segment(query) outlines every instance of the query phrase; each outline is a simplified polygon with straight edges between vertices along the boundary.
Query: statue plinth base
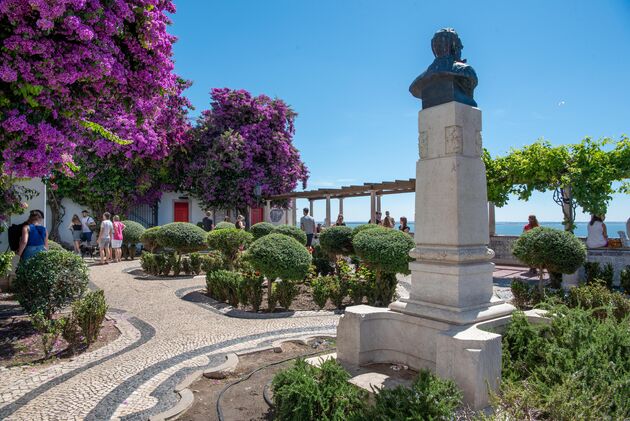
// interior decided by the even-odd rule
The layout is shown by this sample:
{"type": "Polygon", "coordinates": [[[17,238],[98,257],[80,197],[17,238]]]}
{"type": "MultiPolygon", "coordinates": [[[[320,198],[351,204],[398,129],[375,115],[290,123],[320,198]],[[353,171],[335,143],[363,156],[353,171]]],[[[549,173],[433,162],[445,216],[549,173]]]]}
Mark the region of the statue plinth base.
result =
{"type": "Polygon", "coordinates": [[[493,296],[492,274],[494,266],[490,261],[494,253],[486,247],[489,241],[485,168],[481,156],[481,110],[454,101],[422,110],[419,114],[419,146],[420,158],[417,163],[416,182],[415,248],[410,253],[416,260],[409,265],[412,275],[410,296],[392,303],[388,309],[359,306],[347,308],[339,324],[337,337],[338,359],[347,364],[402,363],[414,369],[428,368],[441,376],[454,379],[463,392],[465,402],[477,410],[488,405],[488,388],[496,390],[501,376],[501,335],[483,330],[486,326],[507,323],[514,307],[493,296]]]}

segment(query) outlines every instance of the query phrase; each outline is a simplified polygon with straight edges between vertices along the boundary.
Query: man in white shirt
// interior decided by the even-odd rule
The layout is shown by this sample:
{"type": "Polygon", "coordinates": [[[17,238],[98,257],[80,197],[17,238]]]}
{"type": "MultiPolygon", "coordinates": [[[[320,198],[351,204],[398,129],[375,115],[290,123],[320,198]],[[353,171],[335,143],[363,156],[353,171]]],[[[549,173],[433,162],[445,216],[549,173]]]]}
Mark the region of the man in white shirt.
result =
{"type": "Polygon", "coordinates": [[[315,231],[316,226],[315,221],[313,217],[309,215],[309,209],[304,207],[303,212],[304,216],[300,219],[300,225],[301,229],[305,232],[307,239],[306,247],[311,247],[313,238],[315,231]]]}
{"type": "Polygon", "coordinates": [[[82,227],[81,240],[90,244],[92,239],[92,229],[95,225],[95,221],[89,214],[87,210],[82,210],[82,216],[80,219],[82,227]]]}
{"type": "Polygon", "coordinates": [[[110,219],[112,215],[108,212],[103,213],[103,219],[101,225],[97,242],[98,242],[101,260],[101,264],[109,263],[111,259],[111,242],[113,231],[113,225],[110,219]]]}

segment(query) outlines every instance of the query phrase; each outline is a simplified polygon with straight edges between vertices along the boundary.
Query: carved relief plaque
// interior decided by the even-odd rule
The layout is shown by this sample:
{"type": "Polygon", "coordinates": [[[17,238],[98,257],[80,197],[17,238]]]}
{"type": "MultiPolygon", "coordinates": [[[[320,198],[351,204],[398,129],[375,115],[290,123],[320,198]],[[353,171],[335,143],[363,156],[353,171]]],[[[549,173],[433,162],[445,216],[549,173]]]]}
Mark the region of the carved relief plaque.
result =
{"type": "Polygon", "coordinates": [[[463,130],[461,126],[453,125],[455,126],[449,126],[445,128],[445,155],[459,154],[463,153],[463,130]]]}

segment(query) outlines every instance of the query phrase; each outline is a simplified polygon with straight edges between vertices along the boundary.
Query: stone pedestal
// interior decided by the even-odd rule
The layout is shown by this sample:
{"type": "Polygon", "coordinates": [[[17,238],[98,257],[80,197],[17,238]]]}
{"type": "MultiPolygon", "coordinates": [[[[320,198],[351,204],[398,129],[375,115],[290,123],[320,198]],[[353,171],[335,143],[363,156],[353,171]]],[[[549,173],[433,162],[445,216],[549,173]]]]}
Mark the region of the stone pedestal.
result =
{"type": "Polygon", "coordinates": [[[415,369],[428,368],[442,376],[454,379],[463,391],[466,403],[477,409],[488,406],[488,387],[495,390],[501,377],[501,335],[482,330],[481,326],[498,319],[507,320],[514,307],[493,296],[492,274],[494,266],[490,261],[494,254],[487,246],[489,238],[486,175],[482,159],[481,110],[455,101],[422,110],[419,114],[419,155],[416,173],[415,247],[410,254],[416,260],[409,265],[412,275],[410,296],[393,303],[386,309],[359,306],[347,308],[338,328],[338,358],[345,363],[363,365],[375,362],[404,363],[415,369]]]}

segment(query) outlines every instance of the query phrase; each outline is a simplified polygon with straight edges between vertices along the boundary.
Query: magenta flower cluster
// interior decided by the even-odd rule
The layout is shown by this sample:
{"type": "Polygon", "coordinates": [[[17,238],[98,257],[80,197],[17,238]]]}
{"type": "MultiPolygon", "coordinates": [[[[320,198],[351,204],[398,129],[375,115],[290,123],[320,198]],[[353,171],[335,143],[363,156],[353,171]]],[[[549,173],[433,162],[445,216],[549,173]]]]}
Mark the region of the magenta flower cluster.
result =
{"type": "Polygon", "coordinates": [[[184,143],[188,126],[185,115],[189,103],[181,94],[186,85],[173,71],[172,46],[175,38],[167,33],[167,26],[170,22],[166,14],[176,11],[171,0],[0,0],[0,142],[1,149],[0,168],[4,174],[14,177],[39,177],[49,175],[54,168],[69,172],[85,156],[94,153],[100,157],[118,156],[117,165],[131,165],[132,160],[145,158],[155,160],[167,157],[173,148],[184,143]],[[97,123],[111,137],[87,128],[86,122],[97,123]],[[112,137],[132,142],[122,142],[114,142],[112,137]]]}
{"type": "Polygon", "coordinates": [[[293,143],[295,113],[281,99],[272,99],[263,95],[255,97],[245,90],[226,89],[211,90],[211,110],[204,111],[193,133],[187,156],[190,161],[184,171],[183,189],[188,190],[208,208],[243,208],[259,205],[262,197],[290,192],[300,183],[305,187],[308,177],[308,171],[293,143]]]}

